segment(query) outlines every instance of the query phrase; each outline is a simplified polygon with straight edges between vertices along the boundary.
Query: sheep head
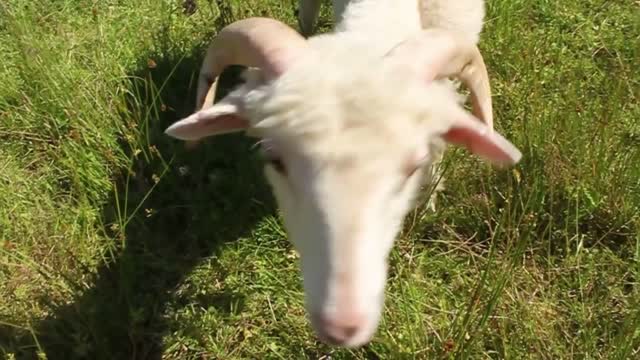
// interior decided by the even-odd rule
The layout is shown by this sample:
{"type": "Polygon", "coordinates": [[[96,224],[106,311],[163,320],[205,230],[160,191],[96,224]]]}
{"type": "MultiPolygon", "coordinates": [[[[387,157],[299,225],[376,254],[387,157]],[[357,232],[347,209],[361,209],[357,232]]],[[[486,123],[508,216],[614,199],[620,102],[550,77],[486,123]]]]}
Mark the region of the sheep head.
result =
{"type": "MultiPolygon", "coordinates": [[[[482,74],[485,70],[475,46],[447,31],[426,31],[391,50],[386,56],[368,56],[367,47],[354,44],[339,47],[329,36],[317,36],[306,41],[282,25],[275,25],[273,20],[242,20],[234,25],[236,33],[249,23],[252,32],[262,24],[277,31],[260,44],[246,44],[251,36],[235,34],[235,38],[249,54],[242,65],[247,65],[246,82],[219,102],[173,124],[166,132],[176,138],[190,141],[239,130],[259,139],[265,158],[265,173],[282,214],[289,239],[300,254],[307,308],[314,330],[325,342],[352,347],[366,343],[376,330],[382,310],[387,270],[387,257],[404,218],[435,155],[442,151],[447,143],[461,146],[493,163],[509,165],[519,161],[521,154],[511,143],[492,129],[489,102],[482,74]],[[451,83],[438,79],[454,75],[469,84],[478,99],[474,112],[480,114],[481,121],[463,109],[462,100],[451,83]],[[288,44],[272,39],[292,38],[288,44]],[[279,51],[272,51],[277,43],[279,51]]],[[[203,74],[218,73],[224,63],[213,61],[208,55],[203,74]]],[[[219,48],[234,47],[219,43],[219,48]]]]}

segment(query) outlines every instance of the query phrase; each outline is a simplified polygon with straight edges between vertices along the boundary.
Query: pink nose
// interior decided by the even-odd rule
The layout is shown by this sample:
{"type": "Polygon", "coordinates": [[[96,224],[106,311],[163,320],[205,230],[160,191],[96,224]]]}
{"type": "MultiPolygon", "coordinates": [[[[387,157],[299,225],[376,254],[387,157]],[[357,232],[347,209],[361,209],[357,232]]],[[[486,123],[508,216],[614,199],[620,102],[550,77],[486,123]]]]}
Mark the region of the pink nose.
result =
{"type": "Polygon", "coordinates": [[[316,313],[313,316],[321,339],[335,345],[344,345],[349,343],[364,327],[366,323],[366,319],[364,315],[356,312],[351,312],[347,313],[340,313],[330,316],[316,313]]]}

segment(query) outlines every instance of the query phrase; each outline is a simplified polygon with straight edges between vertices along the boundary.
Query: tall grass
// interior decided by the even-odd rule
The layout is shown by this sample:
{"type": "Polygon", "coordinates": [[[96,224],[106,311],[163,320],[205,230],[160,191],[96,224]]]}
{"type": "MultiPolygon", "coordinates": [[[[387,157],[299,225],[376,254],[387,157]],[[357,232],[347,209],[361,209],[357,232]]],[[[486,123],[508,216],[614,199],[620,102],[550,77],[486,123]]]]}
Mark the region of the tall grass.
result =
{"type": "MultiPolygon", "coordinates": [[[[445,161],[447,184],[436,214],[419,205],[409,217],[393,252],[383,321],[372,344],[357,350],[335,350],[316,341],[305,317],[297,256],[288,242],[249,140],[239,135],[220,137],[190,152],[161,133],[170,123],[192,111],[196,75],[208,40],[226,23],[250,16],[270,16],[294,25],[294,2],[264,1],[39,1],[13,0],[0,4],[0,252],[0,353],[5,358],[91,359],[138,358],[197,359],[206,358],[573,358],[632,359],[640,355],[640,122],[640,77],[635,69],[640,62],[638,4],[631,1],[490,1],[481,45],[491,76],[497,127],[524,151],[523,161],[513,169],[496,170],[459,150],[452,150],[445,161]]],[[[238,81],[238,69],[231,68],[224,76],[220,97],[238,81]]],[[[329,6],[323,6],[321,31],[331,27],[329,6]]]]}

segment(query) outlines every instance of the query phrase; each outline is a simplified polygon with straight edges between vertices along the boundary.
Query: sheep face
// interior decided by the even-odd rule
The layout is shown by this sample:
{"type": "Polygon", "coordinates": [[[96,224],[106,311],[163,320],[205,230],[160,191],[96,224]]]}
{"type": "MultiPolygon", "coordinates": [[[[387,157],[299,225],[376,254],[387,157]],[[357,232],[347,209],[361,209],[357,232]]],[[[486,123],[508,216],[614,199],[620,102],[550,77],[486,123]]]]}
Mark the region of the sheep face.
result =
{"type": "Polygon", "coordinates": [[[269,145],[265,145],[265,172],[281,211],[289,237],[300,255],[307,307],[314,329],[325,341],[348,346],[360,345],[369,339],[376,328],[382,307],[387,268],[386,259],[404,217],[419,186],[423,167],[428,165],[432,155],[424,139],[370,132],[367,136],[339,136],[335,142],[354,141],[359,144],[384,144],[384,146],[362,146],[355,152],[308,152],[284,139],[274,138],[269,145]]]}
{"type": "Polygon", "coordinates": [[[337,69],[329,74],[309,71],[303,66],[291,70],[248,105],[257,120],[254,127],[263,139],[262,146],[265,158],[265,172],[283,216],[284,224],[290,240],[300,254],[307,308],[314,328],[321,338],[328,342],[348,346],[358,346],[368,341],[377,327],[383,303],[388,253],[421,182],[423,171],[441,152],[441,141],[429,133],[431,118],[435,114],[428,106],[429,100],[416,102],[414,96],[432,93],[450,106],[457,106],[454,93],[441,84],[435,85],[431,90],[411,79],[398,79],[404,86],[391,86],[381,65],[377,76],[363,64],[348,67],[352,71],[348,75],[337,69]]]}
{"type": "Polygon", "coordinates": [[[353,56],[347,60],[343,55],[332,67],[330,59],[310,56],[273,81],[265,82],[258,70],[248,71],[246,83],[219,103],[178,122],[168,129],[169,134],[186,140],[233,131],[246,130],[250,136],[260,137],[265,159],[265,173],[281,211],[289,238],[300,255],[307,308],[316,333],[327,342],[345,346],[358,346],[367,342],[375,331],[381,314],[387,269],[387,257],[404,218],[425,174],[440,157],[446,142],[462,144],[475,153],[497,162],[504,161],[512,146],[462,109],[459,98],[450,82],[433,82],[427,85],[406,68],[370,58],[353,56]]]}

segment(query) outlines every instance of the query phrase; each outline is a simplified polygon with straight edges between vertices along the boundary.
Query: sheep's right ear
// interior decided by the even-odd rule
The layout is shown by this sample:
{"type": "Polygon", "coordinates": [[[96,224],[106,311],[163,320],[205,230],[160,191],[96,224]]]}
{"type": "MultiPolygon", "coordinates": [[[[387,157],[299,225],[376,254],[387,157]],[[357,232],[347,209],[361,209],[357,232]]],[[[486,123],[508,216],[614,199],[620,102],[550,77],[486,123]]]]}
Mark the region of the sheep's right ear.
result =
{"type": "Polygon", "coordinates": [[[460,109],[456,109],[452,122],[448,127],[441,135],[446,142],[463,147],[472,153],[477,155],[494,164],[504,166],[513,165],[519,162],[522,156],[521,152],[511,142],[479,120],[464,111],[460,109]]]}
{"type": "Polygon", "coordinates": [[[221,102],[208,108],[199,111],[185,118],[178,121],[165,130],[165,134],[181,140],[197,140],[206,137],[246,130],[249,125],[248,120],[240,113],[238,105],[230,102],[221,102]]]}

